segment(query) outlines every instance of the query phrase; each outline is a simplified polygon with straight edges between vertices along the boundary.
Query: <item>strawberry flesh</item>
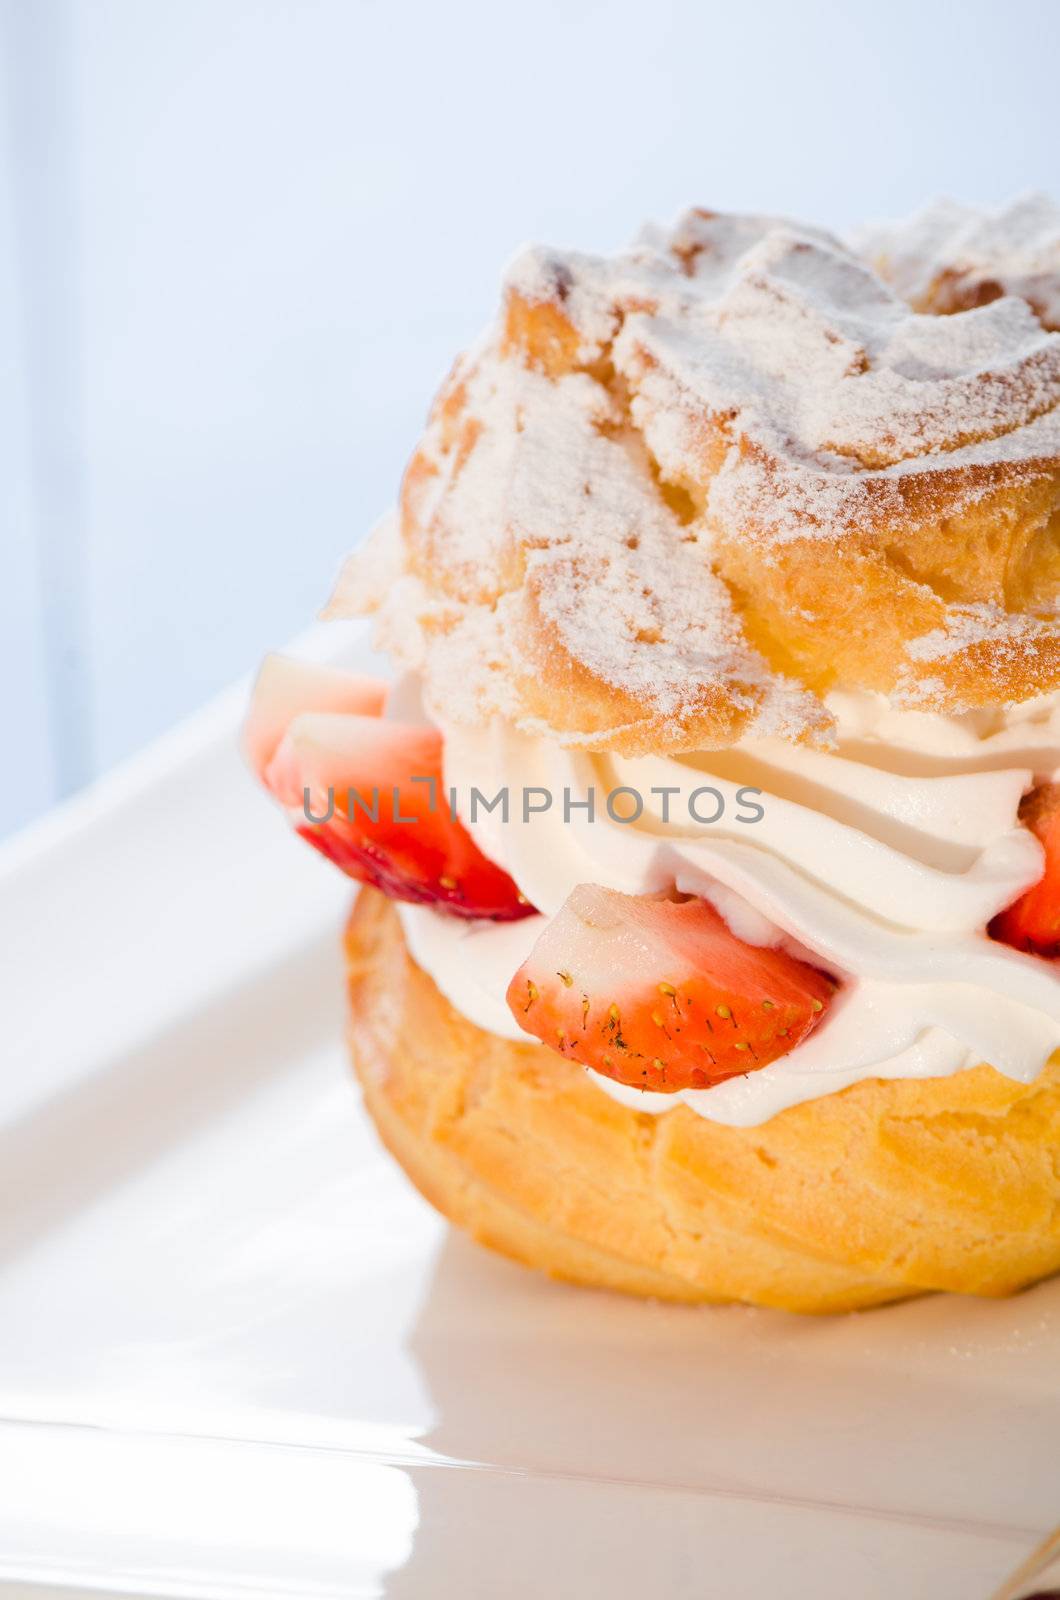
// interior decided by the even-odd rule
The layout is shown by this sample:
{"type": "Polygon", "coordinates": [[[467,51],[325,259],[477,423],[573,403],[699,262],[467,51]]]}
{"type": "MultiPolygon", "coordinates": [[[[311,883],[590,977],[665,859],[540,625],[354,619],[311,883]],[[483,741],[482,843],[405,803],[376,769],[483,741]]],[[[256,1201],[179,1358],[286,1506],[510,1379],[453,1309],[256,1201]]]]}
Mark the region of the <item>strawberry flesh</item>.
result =
{"type": "MultiPolygon", "coordinates": [[[[325,822],[298,821],[295,831],[350,876],[379,888],[391,898],[429,904],[458,917],[513,921],[534,911],[508,874],[483,854],[461,823],[452,818],[442,783],[442,739],[436,729],[368,719],[356,719],[347,753],[336,769],[333,815],[325,822]]],[[[318,797],[312,815],[325,816],[328,784],[308,784],[318,797]]]]}
{"type": "Polygon", "coordinates": [[[383,680],[349,673],[335,668],[320,666],[273,653],[265,658],[252,691],[250,706],[242,730],[241,742],[246,759],[259,779],[264,783],[267,768],[293,719],[304,711],[378,716],[382,713],[388,686],[383,680]]]}
{"type": "Polygon", "coordinates": [[[259,677],[244,733],[244,748],[261,781],[285,808],[298,834],[355,880],[375,886],[394,899],[429,904],[458,917],[514,920],[534,912],[509,876],[482,853],[462,824],[451,816],[442,783],[442,738],[434,727],[382,719],[386,684],[272,657],[259,677]]]}
{"type": "Polygon", "coordinates": [[[1035,835],[1043,846],[1045,861],[1043,876],[1011,905],[996,916],[989,925],[990,936],[1017,949],[1047,956],[1060,955],[1060,784],[1045,784],[1025,797],[1020,807],[1020,819],[1035,835]]]}
{"type": "Polygon", "coordinates": [[[750,945],[736,937],[713,906],[701,899],[674,900],[625,894],[592,885],[579,885],[546,928],[507,989],[507,1003],[520,1026],[563,1055],[627,1085],[663,1092],[705,1088],[770,1064],[804,1040],[824,1015],[836,987],[827,975],[782,950],[750,945]]]}

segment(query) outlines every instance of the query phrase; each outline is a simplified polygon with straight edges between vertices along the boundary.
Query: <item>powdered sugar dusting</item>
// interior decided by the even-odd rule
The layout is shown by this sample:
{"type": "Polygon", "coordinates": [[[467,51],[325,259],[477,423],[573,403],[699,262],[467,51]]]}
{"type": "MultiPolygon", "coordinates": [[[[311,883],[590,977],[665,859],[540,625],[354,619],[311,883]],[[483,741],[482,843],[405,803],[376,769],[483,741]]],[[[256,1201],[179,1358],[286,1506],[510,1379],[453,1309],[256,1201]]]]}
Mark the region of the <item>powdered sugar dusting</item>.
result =
{"type": "MultiPolygon", "coordinates": [[[[475,429],[470,452],[434,439],[426,487],[416,503],[430,551],[444,550],[446,595],[413,573],[390,585],[380,603],[384,644],[425,674],[429,686],[444,682],[445,714],[452,720],[479,720],[486,714],[512,715],[512,681],[528,600],[556,643],[600,682],[640,701],[678,738],[682,720],[722,685],[732,707],[775,728],[825,725],[828,719],[810,695],[779,678],[745,641],[725,584],[711,567],[708,534],[686,530],[660,493],[642,443],[608,388],[580,371],[552,380],[486,347],[458,376],[475,429]]],[[[364,557],[355,557],[333,601],[333,615],[343,611],[363,580],[364,557]]],[[[366,561],[370,571],[379,565],[374,552],[366,561]]]]}
{"type": "Polygon", "coordinates": [[[907,301],[918,309],[945,312],[985,303],[1005,294],[1021,297],[1030,304],[1046,328],[1060,330],[1060,208],[1045,195],[1029,194],[996,212],[986,212],[945,199],[937,200],[903,222],[873,224],[854,238],[858,250],[907,301]]]}
{"type": "MultiPolygon", "coordinates": [[[[375,608],[388,646],[426,675],[427,692],[453,721],[500,715],[541,728],[526,686],[543,672],[557,672],[575,697],[615,692],[615,725],[567,720],[549,731],[566,742],[603,745],[643,722],[661,747],[713,736],[723,743],[752,727],[788,739],[827,737],[829,718],[818,698],[770,665],[749,641],[718,559],[723,543],[778,550],[794,541],[885,540],[914,515],[929,519],[933,536],[995,489],[999,470],[1012,485],[1060,478],[1060,337],[1045,331],[1025,301],[1001,297],[947,319],[917,314],[871,268],[826,233],[768,219],[690,212],[670,230],[646,229],[631,249],[610,258],[535,248],[523,252],[507,273],[502,321],[456,369],[405,480],[400,531],[367,566],[399,560],[382,585],[361,560],[341,587],[332,611],[375,608]]],[[[1000,604],[982,611],[935,596],[939,627],[913,641],[898,693],[931,697],[931,663],[988,642],[996,652],[1038,646],[1049,618],[1013,616],[1000,604]]]]}
{"type": "MultiPolygon", "coordinates": [[[[615,347],[615,366],[637,386],[651,369],[670,381],[658,404],[641,406],[640,418],[656,451],[665,448],[662,434],[652,434],[652,414],[661,416],[664,430],[675,405],[707,419],[722,418],[731,437],[743,436],[775,460],[816,466],[818,481],[845,473],[844,461],[866,468],[885,468],[905,460],[983,442],[977,460],[994,460],[996,439],[1014,433],[1039,416],[1054,412],[1060,400],[1060,339],[1043,331],[1025,303],[1004,299],[960,317],[944,319],[913,315],[871,272],[836,247],[776,228],[745,253],[722,292],[703,303],[628,316],[615,347]]],[[[831,520],[827,487],[812,524],[822,530],[831,520]]],[[[678,475],[688,467],[679,451],[662,465],[678,475]]],[[[1050,449],[1060,449],[1060,422],[1049,433],[1050,449]]],[[[806,478],[802,476],[798,495],[806,497],[806,478]]]]}

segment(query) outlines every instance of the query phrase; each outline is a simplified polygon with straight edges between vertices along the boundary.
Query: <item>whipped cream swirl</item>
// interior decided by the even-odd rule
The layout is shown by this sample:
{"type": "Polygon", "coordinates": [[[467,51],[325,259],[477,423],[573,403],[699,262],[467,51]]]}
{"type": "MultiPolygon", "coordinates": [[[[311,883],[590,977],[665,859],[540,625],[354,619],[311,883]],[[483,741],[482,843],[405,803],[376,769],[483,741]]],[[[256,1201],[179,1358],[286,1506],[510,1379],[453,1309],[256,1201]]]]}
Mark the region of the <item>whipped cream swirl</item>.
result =
{"type": "Polygon", "coordinates": [[[1060,966],[989,940],[986,923],[1042,875],[1042,847],[1016,817],[1022,793],[1060,770],[1060,694],[1008,710],[948,716],[891,709],[880,695],[835,693],[827,698],[839,730],[836,749],[826,752],[772,739],[745,741],[723,751],[628,759],[561,748],[496,721],[488,728],[445,727],[445,780],[455,791],[458,811],[483,850],[506,869],[542,915],[511,924],[460,924],[421,906],[399,907],[411,952],[459,1011],[489,1032],[527,1042],[504,1001],[507,985],[543,927],[578,883],[591,882],[633,894],[675,887],[711,899],[737,935],[751,944],[781,944],[839,977],[843,985],[819,1029],[785,1058],[709,1089],[660,1094],[627,1088],[593,1072],[601,1089],[642,1111],[663,1112],[680,1100],[700,1115],[731,1125],[757,1125],[787,1106],[839,1090],[864,1078],[934,1077],[985,1061],[1018,1081],[1031,1081],[1060,1043],[1060,966]],[[645,803],[636,822],[614,821],[602,801],[620,785],[635,790],[645,803]],[[725,797],[724,812],[715,824],[693,822],[687,798],[706,785],[725,797]],[[472,788],[490,798],[505,785],[513,796],[509,822],[471,803],[472,788]],[[519,796],[531,787],[549,791],[552,806],[524,821],[519,796]],[[751,823],[737,793],[746,786],[759,789],[763,816],[751,823]],[[595,816],[562,801],[584,799],[591,787],[596,794],[595,816]]]}

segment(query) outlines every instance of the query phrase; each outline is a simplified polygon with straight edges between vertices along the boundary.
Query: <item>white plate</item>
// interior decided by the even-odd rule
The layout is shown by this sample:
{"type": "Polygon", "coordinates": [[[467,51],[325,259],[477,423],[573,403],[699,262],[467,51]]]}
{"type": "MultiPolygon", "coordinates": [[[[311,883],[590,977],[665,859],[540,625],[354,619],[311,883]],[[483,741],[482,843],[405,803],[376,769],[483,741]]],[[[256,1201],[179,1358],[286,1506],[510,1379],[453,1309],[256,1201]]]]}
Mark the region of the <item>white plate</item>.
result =
{"type": "MultiPolygon", "coordinates": [[[[12,844],[0,857],[4,1062],[0,1118],[0,1590],[35,1584],[184,1596],[641,1597],[805,1595],[816,1600],[982,1600],[1060,1515],[1060,1282],[998,1304],[940,1297],[849,1318],[814,1320],[744,1309],[674,1309],[558,1286],[484,1253],[448,1231],[379,1148],[360,1107],[341,1048],[342,982],[336,937],[349,894],[341,878],[291,837],[241,769],[232,745],[242,695],[234,693],[92,793],[12,844]]],[[[356,632],[340,648],[364,652],[356,632]]]]}

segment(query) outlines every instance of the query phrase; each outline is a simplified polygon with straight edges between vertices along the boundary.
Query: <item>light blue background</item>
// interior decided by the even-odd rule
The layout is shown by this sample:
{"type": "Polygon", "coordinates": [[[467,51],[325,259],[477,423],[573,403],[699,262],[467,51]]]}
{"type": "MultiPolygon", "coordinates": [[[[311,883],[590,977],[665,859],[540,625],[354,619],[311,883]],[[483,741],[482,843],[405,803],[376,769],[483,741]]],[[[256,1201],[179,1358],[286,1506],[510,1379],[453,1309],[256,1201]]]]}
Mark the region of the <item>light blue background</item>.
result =
{"type": "Polygon", "coordinates": [[[391,499],[434,387],[454,354],[492,313],[499,268],[524,238],[612,248],[649,215],[667,217],[687,203],[784,212],[841,228],[867,216],[902,213],[936,192],[995,203],[1026,187],[1056,188],[1060,6],[1050,0],[952,4],[580,4],[362,3],[340,0],[0,0],[0,450],[0,651],[5,755],[0,830],[9,829],[149,740],[303,626],[326,596],[339,559],[391,499]]]}

